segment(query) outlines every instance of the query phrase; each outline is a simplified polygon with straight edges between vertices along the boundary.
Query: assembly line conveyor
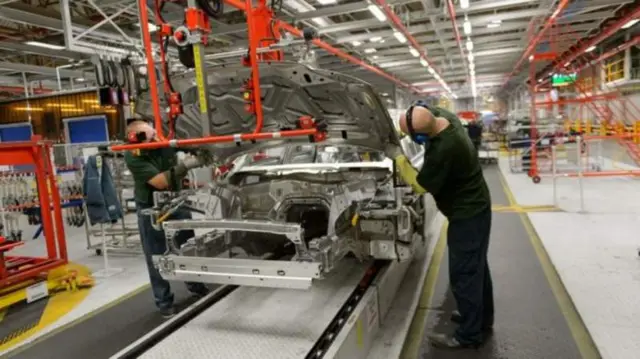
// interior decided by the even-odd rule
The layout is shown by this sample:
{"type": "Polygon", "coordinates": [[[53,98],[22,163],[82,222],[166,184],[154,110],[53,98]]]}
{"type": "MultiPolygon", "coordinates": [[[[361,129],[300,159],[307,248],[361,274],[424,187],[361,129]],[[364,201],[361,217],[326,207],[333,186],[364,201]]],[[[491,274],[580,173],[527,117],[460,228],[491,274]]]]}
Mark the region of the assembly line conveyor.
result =
{"type": "Polygon", "coordinates": [[[441,218],[436,216],[427,228],[425,239],[416,250],[414,261],[400,262],[395,261],[359,262],[353,258],[346,258],[338,264],[343,267],[335,270],[326,278],[317,282],[307,291],[279,288],[222,286],[146,335],[111,357],[113,359],[136,358],[172,359],[179,357],[198,359],[248,359],[252,358],[305,359],[333,358],[350,359],[371,359],[372,346],[380,345],[381,330],[389,312],[399,313],[404,318],[391,320],[402,323],[403,329],[388,329],[394,332],[404,331],[404,336],[416,307],[428,260],[428,248],[433,247],[441,229],[441,218]],[[399,300],[400,293],[412,291],[401,296],[411,298],[399,300]],[[403,285],[403,279],[412,283],[403,285]]]}

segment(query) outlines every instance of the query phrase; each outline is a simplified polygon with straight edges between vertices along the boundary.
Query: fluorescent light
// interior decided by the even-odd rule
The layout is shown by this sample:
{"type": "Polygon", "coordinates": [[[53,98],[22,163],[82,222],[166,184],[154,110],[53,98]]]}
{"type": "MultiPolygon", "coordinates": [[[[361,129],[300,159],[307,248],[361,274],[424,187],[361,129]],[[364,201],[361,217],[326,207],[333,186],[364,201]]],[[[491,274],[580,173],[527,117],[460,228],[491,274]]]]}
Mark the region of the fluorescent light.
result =
{"type": "Polygon", "coordinates": [[[64,46],[46,43],[35,41],[28,41],[24,44],[46,48],[54,50],[62,50],[66,48],[64,46]]]}
{"type": "Polygon", "coordinates": [[[394,35],[399,42],[402,43],[406,43],[407,39],[406,38],[402,33],[398,31],[394,31],[394,35]]]}
{"type": "Polygon", "coordinates": [[[362,45],[363,44],[359,41],[354,41],[353,40],[352,45],[357,47],[358,46],[362,45]]]}
{"type": "Polygon", "coordinates": [[[387,21],[386,20],[387,18],[383,11],[376,5],[374,4],[370,4],[368,7],[369,11],[381,22],[387,21]]]}
{"type": "Polygon", "coordinates": [[[322,18],[312,18],[311,21],[315,23],[317,25],[322,27],[327,26],[328,26],[328,23],[322,18]]]}
{"type": "Polygon", "coordinates": [[[638,22],[640,19],[634,19],[632,20],[631,20],[624,25],[623,24],[622,29],[626,29],[629,28],[638,22]]]}
{"type": "Polygon", "coordinates": [[[370,38],[370,42],[377,42],[383,39],[381,38],[383,37],[377,36],[375,37],[370,38]]]}
{"type": "Polygon", "coordinates": [[[324,5],[333,4],[337,2],[336,0],[317,0],[319,4],[324,5]]]}
{"type": "Polygon", "coordinates": [[[489,23],[487,26],[487,28],[496,28],[501,26],[501,24],[497,23],[489,23]]]}
{"type": "Polygon", "coordinates": [[[463,24],[464,33],[467,35],[471,35],[472,29],[472,27],[468,19],[466,17],[465,20],[463,24]]]}
{"type": "Polygon", "coordinates": [[[376,51],[376,49],[374,48],[368,48],[364,50],[364,52],[369,54],[371,53],[375,53],[376,51]]]}
{"type": "Polygon", "coordinates": [[[570,64],[570,62],[566,62],[564,65],[564,67],[568,67],[570,64]]]}
{"type": "Polygon", "coordinates": [[[468,56],[468,58],[469,62],[473,62],[474,58],[474,57],[473,53],[469,53],[468,56]]]}
{"type": "Polygon", "coordinates": [[[380,58],[379,57],[378,55],[375,55],[371,58],[376,59],[380,58]]]}
{"type": "Polygon", "coordinates": [[[592,46],[588,48],[584,51],[587,52],[591,52],[597,48],[594,46],[592,46]]]}
{"type": "Polygon", "coordinates": [[[384,97],[388,96],[388,93],[380,93],[380,95],[384,97]]]}
{"type": "Polygon", "coordinates": [[[460,0],[460,7],[463,9],[467,9],[469,6],[469,0],[460,0]]]}
{"type": "MultiPolygon", "coordinates": [[[[159,28],[158,26],[152,23],[148,23],[148,29],[150,33],[152,33],[158,30],[159,28]]],[[[140,27],[140,23],[137,23],[136,26],[140,27]]]]}
{"type": "Polygon", "coordinates": [[[468,39],[466,43],[466,48],[468,51],[472,51],[473,49],[473,41],[472,43],[471,39],[468,39]]]}
{"type": "Polygon", "coordinates": [[[469,69],[471,70],[475,70],[475,64],[472,62],[470,62],[469,65],[469,69]]]}
{"type": "Polygon", "coordinates": [[[433,68],[429,67],[428,69],[429,73],[433,75],[435,74],[435,70],[433,68]]]}
{"type": "Polygon", "coordinates": [[[419,57],[420,55],[420,53],[415,48],[411,47],[410,46],[409,51],[414,57],[419,57]]]}
{"type": "Polygon", "coordinates": [[[458,96],[456,94],[452,94],[452,95],[454,99],[458,99],[458,96]]]}
{"type": "Polygon", "coordinates": [[[428,62],[424,59],[420,59],[420,62],[422,66],[427,67],[429,66],[428,62]]]}
{"type": "Polygon", "coordinates": [[[75,81],[78,82],[84,82],[85,80],[85,78],[81,78],[83,77],[79,78],[76,78],[75,81]]]}
{"type": "Polygon", "coordinates": [[[496,19],[498,20],[492,20],[491,23],[497,24],[501,24],[502,20],[496,19]]]}
{"type": "Polygon", "coordinates": [[[475,70],[470,70],[470,75],[473,77],[475,77],[475,70]]]}

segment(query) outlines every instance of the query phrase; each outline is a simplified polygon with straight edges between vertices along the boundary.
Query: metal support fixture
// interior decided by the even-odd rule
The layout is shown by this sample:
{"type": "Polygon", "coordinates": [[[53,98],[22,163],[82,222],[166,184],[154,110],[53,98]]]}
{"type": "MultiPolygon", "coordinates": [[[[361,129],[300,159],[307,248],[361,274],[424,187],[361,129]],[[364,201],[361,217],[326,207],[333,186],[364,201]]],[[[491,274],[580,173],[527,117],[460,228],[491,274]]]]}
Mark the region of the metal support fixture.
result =
{"type": "Polygon", "coordinates": [[[60,9],[63,26],[63,33],[66,49],[72,51],[93,55],[101,51],[114,58],[122,58],[131,55],[132,52],[124,49],[101,45],[96,44],[80,40],[80,38],[84,37],[93,32],[106,23],[110,23],[118,32],[121,36],[115,35],[117,41],[124,43],[124,45],[134,48],[139,44],[132,38],[113,21],[113,18],[132,7],[133,4],[129,5],[110,16],[108,15],[91,0],[88,0],[88,3],[93,6],[96,11],[103,16],[104,20],[88,29],[83,28],[78,36],[74,36],[74,29],[79,30],[72,24],[70,0],[60,0],[60,9]]]}
{"type": "Polygon", "coordinates": [[[4,166],[27,165],[33,165],[36,180],[39,204],[41,211],[42,224],[46,245],[46,257],[5,256],[6,252],[25,243],[23,242],[14,242],[0,241],[0,289],[23,281],[41,276],[44,272],[63,265],[68,262],[63,223],[60,205],[61,201],[56,182],[54,168],[50,158],[51,142],[43,141],[40,136],[33,136],[30,141],[7,143],[0,144],[0,165],[4,166]]]}

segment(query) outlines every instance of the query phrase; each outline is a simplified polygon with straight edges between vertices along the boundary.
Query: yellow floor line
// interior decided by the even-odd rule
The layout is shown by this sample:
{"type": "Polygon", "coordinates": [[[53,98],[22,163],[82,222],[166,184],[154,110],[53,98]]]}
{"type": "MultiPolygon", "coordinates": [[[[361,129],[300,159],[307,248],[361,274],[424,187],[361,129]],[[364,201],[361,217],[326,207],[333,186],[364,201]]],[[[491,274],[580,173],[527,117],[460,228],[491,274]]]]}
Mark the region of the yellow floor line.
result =
{"type": "Polygon", "coordinates": [[[8,309],[9,308],[4,308],[6,309],[0,309],[0,322],[2,322],[2,320],[3,320],[6,313],[8,309]]]}
{"type": "MultiPolygon", "coordinates": [[[[533,248],[540,263],[548,283],[551,289],[583,359],[599,359],[601,356],[588,330],[576,308],[545,248],[541,240],[535,231],[528,217],[525,213],[520,213],[519,216],[533,248]]],[[[511,205],[517,205],[515,198],[507,184],[503,174],[499,172],[499,179],[508,200],[511,205]]]]}
{"type": "Polygon", "coordinates": [[[423,285],[423,291],[419,299],[419,303],[413,318],[401,353],[400,358],[405,359],[414,359],[418,358],[420,348],[423,340],[426,322],[433,297],[442,261],[446,248],[446,240],[447,224],[445,223],[442,228],[432,256],[423,285]]]}

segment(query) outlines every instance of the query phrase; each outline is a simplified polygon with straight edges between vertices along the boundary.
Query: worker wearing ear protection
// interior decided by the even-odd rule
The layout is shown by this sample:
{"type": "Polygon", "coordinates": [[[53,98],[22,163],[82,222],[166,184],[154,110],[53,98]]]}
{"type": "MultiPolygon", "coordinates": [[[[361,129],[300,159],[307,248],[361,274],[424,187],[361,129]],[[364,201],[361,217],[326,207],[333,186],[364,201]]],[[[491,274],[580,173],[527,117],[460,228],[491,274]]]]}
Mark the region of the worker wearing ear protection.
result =
{"type": "MultiPolygon", "coordinates": [[[[188,156],[180,162],[177,158],[177,152],[175,148],[162,148],[150,150],[136,150],[125,153],[125,162],[134,179],[134,193],[138,217],[138,223],[142,245],[149,273],[152,291],[156,305],[159,309],[163,317],[168,318],[176,314],[173,304],[174,298],[169,282],[163,279],[153,264],[152,256],[166,253],[166,241],[164,231],[153,228],[150,215],[141,214],[143,210],[153,207],[153,193],[157,191],[176,190],[181,189],[182,181],[191,169],[210,164],[212,156],[203,150],[197,152],[195,156],[188,156]]],[[[129,121],[127,128],[128,134],[127,138],[130,143],[139,143],[157,141],[157,137],[153,128],[150,124],[142,120],[134,119],[129,121]]],[[[188,290],[198,297],[208,294],[209,290],[203,283],[186,283],[188,290]]],[[[180,231],[174,238],[176,245],[180,246],[196,234],[192,231],[180,231]]],[[[179,209],[168,218],[168,220],[192,219],[189,211],[179,209]]]]}
{"type": "Polygon", "coordinates": [[[450,349],[459,349],[480,346],[491,332],[494,318],[494,309],[492,281],[487,259],[491,225],[491,203],[489,190],[483,175],[476,150],[460,121],[455,115],[441,108],[432,107],[423,102],[419,101],[412,105],[400,119],[400,129],[415,142],[425,146],[425,154],[423,166],[419,171],[413,168],[404,154],[400,150],[386,152],[394,157],[397,169],[402,178],[418,193],[431,193],[439,210],[448,220],[447,238],[449,261],[450,284],[458,309],[452,313],[451,320],[459,324],[454,334],[436,333],[428,337],[434,346],[450,349]]]}

